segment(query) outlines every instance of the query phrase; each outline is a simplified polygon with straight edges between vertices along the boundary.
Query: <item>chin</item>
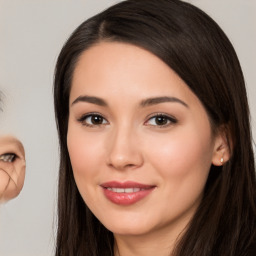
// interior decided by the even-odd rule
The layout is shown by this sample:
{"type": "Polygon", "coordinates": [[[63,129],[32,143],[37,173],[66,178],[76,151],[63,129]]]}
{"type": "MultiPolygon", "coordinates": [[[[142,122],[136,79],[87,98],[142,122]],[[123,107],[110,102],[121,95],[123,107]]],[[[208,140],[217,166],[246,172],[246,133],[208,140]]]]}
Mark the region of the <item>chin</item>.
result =
{"type": "Polygon", "coordinates": [[[114,227],[116,228],[109,229],[114,235],[127,236],[138,236],[146,234],[149,232],[148,228],[146,229],[138,227],[114,227]]]}
{"type": "Polygon", "coordinates": [[[151,226],[153,225],[148,225],[148,223],[143,223],[143,221],[142,220],[138,221],[134,221],[130,220],[131,221],[126,221],[123,219],[122,219],[119,221],[114,220],[113,222],[106,221],[108,222],[102,224],[114,234],[118,235],[137,236],[142,235],[148,233],[152,229],[151,226]]]}

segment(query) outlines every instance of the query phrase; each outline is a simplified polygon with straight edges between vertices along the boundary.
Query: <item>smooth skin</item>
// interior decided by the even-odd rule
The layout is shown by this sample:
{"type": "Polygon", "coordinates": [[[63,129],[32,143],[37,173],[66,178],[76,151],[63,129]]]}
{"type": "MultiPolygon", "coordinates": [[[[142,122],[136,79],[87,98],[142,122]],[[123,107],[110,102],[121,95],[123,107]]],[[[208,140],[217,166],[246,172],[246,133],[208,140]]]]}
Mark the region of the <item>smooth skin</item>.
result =
{"type": "Polygon", "coordinates": [[[172,250],[175,241],[182,232],[194,214],[200,202],[211,164],[221,165],[221,158],[227,161],[229,156],[225,136],[220,132],[214,135],[206,112],[200,101],[179,76],[161,60],[150,52],[133,45],[115,42],[101,42],[85,51],[80,58],[74,72],[70,96],[70,110],[67,139],[68,148],[76,184],[86,204],[95,215],[114,235],[116,243],[115,254],[124,256],[139,255],[169,255],[172,250]],[[134,204],[126,206],[115,204],[106,198],[100,185],[110,181],[132,181],[155,186],[154,190],[144,198],[134,204]]]}

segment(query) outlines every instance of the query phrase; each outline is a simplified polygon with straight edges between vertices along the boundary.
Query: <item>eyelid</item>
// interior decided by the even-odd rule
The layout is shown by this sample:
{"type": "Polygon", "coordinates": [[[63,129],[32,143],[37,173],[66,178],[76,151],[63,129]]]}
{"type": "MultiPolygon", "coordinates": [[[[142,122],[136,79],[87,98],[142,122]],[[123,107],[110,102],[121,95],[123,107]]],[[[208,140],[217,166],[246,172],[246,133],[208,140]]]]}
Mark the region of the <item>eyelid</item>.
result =
{"type": "Polygon", "coordinates": [[[176,118],[173,116],[169,114],[161,112],[156,112],[158,113],[153,113],[148,116],[144,124],[147,126],[154,126],[160,128],[168,127],[177,123],[178,122],[177,118],[176,118]],[[154,118],[159,117],[159,116],[167,118],[170,123],[162,125],[152,125],[146,123],[149,122],[150,119],[154,118]]]}
{"type": "MultiPolygon", "coordinates": [[[[161,112],[157,112],[149,115],[144,123],[144,125],[149,126],[154,126],[160,128],[168,127],[177,123],[179,121],[175,117],[169,114],[161,112]],[[168,123],[167,124],[159,125],[155,124],[157,125],[148,124],[149,120],[155,118],[160,117],[158,116],[166,118],[168,121],[168,123]]],[[[77,121],[81,123],[82,125],[90,127],[96,127],[94,128],[100,127],[100,126],[109,124],[109,122],[101,113],[97,112],[91,112],[83,114],[78,118],[77,117],[77,121]],[[100,124],[90,124],[85,122],[86,119],[92,116],[98,116],[104,119],[107,122],[100,124]]]]}
{"type": "Polygon", "coordinates": [[[14,137],[10,136],[0,136],[0,160],[3,162],[9,158],[5,155],[14,155],[14,158],[10,156],[9,160],[11,158],[13,163],[16,160],[21,160],[25,161],[25,153],[24,148],[22,144],[19,140],[14,137]]]}
{"type": "Polygon", "coordinates": [[[18,156],[14,153],[5,153],[1,155],[0,156],[0,160],[4,162],[14,162],[17,157],[18,156]]]}
{"type": "Polygon", "coordinates": [[[76,120],[82,124],[82,125],[90,127],[95,127],[103,125],[106,125],[106,123],[97,125],[85,123],[85,119],[91,116],[99,116],[103,118],[105,121],[106,119],[107,124],[109,124],[108,120],[101,114],[97,112],[88,112],[90,113],[83,114],[76,120]]]}
{"type": "Polygon", "coordinates": [[[105,119],[106,120],[108,120],[104,117],[105,116],[98,112],[87,112],[89,113],[85,113],[80,116],[77,120],[80,121],[81,119],[81,121],[85,119],[86,117],[96,115],[94,116],[99,116],[105,119]]]}

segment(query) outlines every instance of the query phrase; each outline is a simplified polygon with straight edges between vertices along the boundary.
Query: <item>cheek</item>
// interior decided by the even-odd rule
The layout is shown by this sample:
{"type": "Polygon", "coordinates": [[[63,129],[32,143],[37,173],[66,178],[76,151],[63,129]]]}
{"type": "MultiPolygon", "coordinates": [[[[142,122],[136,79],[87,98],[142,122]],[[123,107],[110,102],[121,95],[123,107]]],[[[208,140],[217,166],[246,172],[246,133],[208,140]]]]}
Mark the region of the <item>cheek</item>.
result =
{"type": "Polygon", "coordinates": [[[92,138],[88,136],[86,137],[81,129],[77,129],[79,128],[69,125],[67,137],[67,145],[75,182],[80,193],[84,200],[85,201],[90,204],[92,197],[90,196],[91,192],[91,188],[95,181],[95,170],[97,170],[96,165],[95,159],[98,157],[96,155],[98,151],[98,147],[96,143],[92,143],[92,138]]]}
{"type": "Polygon", "coordinates": [[[6,170],[0,168],[0,202],[4,202],[14,198],[18,195],[21,189],[18,188],[16,183],[14,181],[10,176],[10,172],[7,173],[6,170]]]}
{"type": "Polygon", "coordinates": [[[152,163],[159,172],[161,172],[163,176],[168,176],[171,178],[183,179],[187,176],[201,176],[206,177],[210,169],[213,149],[211,143],[211,138],[210,133],[205,132],[199,133],[195,128],[191,127],[188,129],[180,129],[176,132],[170,133],[169,139],[168,136],[159,137],[156,139],[152,137],[151,145],[154,145],[148,153],[148,157],[150,158],[152,163]]]}
{"type": "Polygon", "coordinates": [[[160,185],[162,193],[161,208],[164,212],[168,213],[165,217],[168,219],[170,218],[169,214],[171,212],[173,218],[180,216],[184,213],[190,212],[190,210],[195,210],[199,203],[205,186],[211,165],[212,147],[210,144],[210,135],[206,134],[201,134],[190,129],[184,132],[180,130],[176,133],[170,134],[170,137],[164,136],[156,140],[152,138],[151,144],[155,146],[150,148],[152,149],[147,151],[147,156],[153,166],[156,173],[161,177],[158,181],[160,185]],[[170,202],[167,205],[166,202],[170,202]]]}
{"type": "Polygon", "coordinates": [[[8,174],[3,170],[0,167],[0,199],[6,189],[7,186],[9,182],[10,178],[8,174]]]}
{"type": "Polygon", "coordinates": [[[100,162],[99,160],[104,156],[102,156],[103,148],[103,140],[98,137],[97,139],[92,134],[87,134],[83,131],[83,127],[75,126],[70,125],[67,136],[67,140],[68,150],[73,171],[75,179],[78,183],[77,184],[79,187],[79,183],[87,182],[88,178],[92,177],[96,175],[98,170],[99,170],[98,166],[100,162]]]}

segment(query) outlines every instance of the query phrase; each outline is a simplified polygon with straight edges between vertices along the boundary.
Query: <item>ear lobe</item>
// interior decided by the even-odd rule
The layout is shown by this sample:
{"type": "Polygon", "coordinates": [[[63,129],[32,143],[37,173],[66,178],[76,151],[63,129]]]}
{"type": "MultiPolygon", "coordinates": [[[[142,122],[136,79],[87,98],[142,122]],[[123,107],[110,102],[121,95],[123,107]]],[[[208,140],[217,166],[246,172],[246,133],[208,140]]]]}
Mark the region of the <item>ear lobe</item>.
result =
{"type": "Polygon", "coordinates": [[[23,146],[21,142],[15,138],[10,136],[2,136],[0,139],[0,201],[3,202],[7,201],[17,196],[20,192],[23,186],[25,177],[25,154],[23,146]]]}
{"type": "Polygon", "coordinates": [[[228,133],[226,128],[222,127],[219,131],[215,137],[215,142],[213,155],[212,160],[212,164],[216,166],[221,166],[227,162],[230,158],[231,154],[231,145],[229,139],[228,133]]]}

